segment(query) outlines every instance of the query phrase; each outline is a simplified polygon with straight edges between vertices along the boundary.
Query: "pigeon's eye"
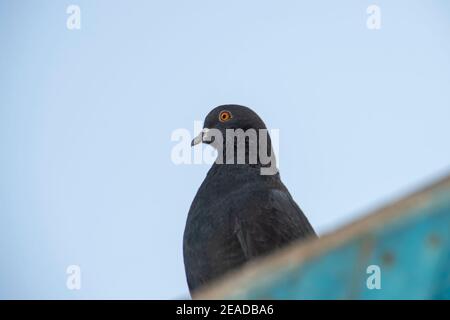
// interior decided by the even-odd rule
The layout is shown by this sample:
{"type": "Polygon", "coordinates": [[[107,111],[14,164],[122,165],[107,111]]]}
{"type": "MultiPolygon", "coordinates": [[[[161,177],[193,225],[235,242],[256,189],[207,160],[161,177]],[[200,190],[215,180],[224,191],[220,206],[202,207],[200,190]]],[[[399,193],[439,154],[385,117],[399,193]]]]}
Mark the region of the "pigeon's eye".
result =
{"type": "Polygon", "coordinates": [[[227,111],[221,111],[219,115],[219,119],[221,122],[225,122],[231,119],[232,117],[232,116],[231,112],[227,111]]]}

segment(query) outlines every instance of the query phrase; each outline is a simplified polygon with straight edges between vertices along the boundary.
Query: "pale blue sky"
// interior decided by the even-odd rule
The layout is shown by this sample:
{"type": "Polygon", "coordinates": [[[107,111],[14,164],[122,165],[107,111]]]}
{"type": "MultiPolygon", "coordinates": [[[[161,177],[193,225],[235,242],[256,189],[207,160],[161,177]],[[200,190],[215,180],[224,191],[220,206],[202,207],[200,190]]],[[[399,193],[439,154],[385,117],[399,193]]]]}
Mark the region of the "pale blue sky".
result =
{"type": "Polygon", "coordinates": [[[172,131],[178,128],[193,129],[193,120],[202,120],[211,107],[226,103],[245,104],[257,111],[269,127],[280,129],[280,170],[282,179],[320,234],[334,229],[375,207],[447,172],[450,168],[450,5],[448,1],[293,1],[131,1],[92,0],[56,1],[32,1],[0,0],[0,298],[175,298],[187,295],[182,255],[182,235],[189,206],[208,169],[208,165],[174,165],[170,159],[172,131]],[[82,290],[70,292],[66,287],[66,267],[72,264],[80,265],[82,272],[82,290]],[[371,31],[366,28],[366,7],[374,3],[382,8],[381,30],[371,31]],[[66,27],[66,9],[71,3],[81,6],[81,30],[69,31],[66,27]]]}

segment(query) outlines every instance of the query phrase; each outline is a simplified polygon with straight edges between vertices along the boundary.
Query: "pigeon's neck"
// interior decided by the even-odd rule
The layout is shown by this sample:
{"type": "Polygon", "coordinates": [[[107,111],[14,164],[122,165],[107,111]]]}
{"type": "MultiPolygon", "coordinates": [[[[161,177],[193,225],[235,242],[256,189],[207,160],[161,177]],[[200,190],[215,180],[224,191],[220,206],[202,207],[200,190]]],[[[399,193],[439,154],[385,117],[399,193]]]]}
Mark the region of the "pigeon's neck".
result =
{"type": "Polygon", "coordinates": [[[247,165],[238,165],[214,164],[211,168],[199,189],[196,196],[197,202],[204,203],[205,206],[219,201],[228,195],[245,192],[249,190],[254,190],[256,193],[263,189],[279,189],[282,184],[280,178],[279,173],[272,175],[261,175],[259,168],[254,167],[247,165]]]}
{"type": "Polygon", "coordinates": [[[231,185],[229,186],[235,187],[243,183],[246,183],[250,181],[270,180],[279,181],[280,177],[278,170],[273,174],[267,175],[261,174],[261,169],[265,167],[259,164],[222,164],[214,163],[210,169],[207,174],[207,179],[213,180],[217,179],[221,185],[225,183],[223,178],[226,177],[226,181],[231,185]]]}
{"type": "Polygon", "coordinates": [[[273,189],[282,189],[283,185],[278,172],[272,175],[261,175],[261,167],[257,165],[239,164],[218,164],[216,163],[212,165],[199,189],[189,212],[189,217],[192,218],[199,215],[214,211],[209,208],[218,203],[225,197],[238,193],[251,191],[258,192],[262,190],[273,189]],[[198,211],[199,206],[204,208],[198,211]]]}

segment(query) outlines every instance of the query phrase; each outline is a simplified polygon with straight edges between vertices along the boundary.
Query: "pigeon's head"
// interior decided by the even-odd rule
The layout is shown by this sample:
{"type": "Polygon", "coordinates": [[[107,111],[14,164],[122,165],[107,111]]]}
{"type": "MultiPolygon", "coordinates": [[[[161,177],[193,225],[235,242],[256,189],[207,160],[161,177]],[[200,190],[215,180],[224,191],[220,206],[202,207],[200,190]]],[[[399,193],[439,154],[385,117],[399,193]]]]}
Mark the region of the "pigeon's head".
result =
{"type": "Polygon", "coordinates": [[[206,117],[204,121],[204,125],[203,129],[199,135],[193,139],[191,144],[192,146],[201,143],[212,144],[214,147],[215,135],[211,132],[221,133],[222,137],[226,137],[226,129],[241,129],[245,131],[249,129],[253,129],[257,131],[262,129],[266,129],[266,126],[262,120],[254,111],[247,107],[239,105],[230,104],[228,105],[221,105],[211,110],[206,117]]]}
{"type": "Polygon", "coordinates": [[[271,141],[266,125],[254,111],[247,107],[239,105],[222,105],[211,110],[205,119],[203,128],[199,135],[192,140],[191,146],[201,143],[211,144],[218,152],[217,164],[250,164],[261,168],[261,174],[266,175],[272,175],[277,173],[276,162],[274,154],[272,150],[271,141]]]}

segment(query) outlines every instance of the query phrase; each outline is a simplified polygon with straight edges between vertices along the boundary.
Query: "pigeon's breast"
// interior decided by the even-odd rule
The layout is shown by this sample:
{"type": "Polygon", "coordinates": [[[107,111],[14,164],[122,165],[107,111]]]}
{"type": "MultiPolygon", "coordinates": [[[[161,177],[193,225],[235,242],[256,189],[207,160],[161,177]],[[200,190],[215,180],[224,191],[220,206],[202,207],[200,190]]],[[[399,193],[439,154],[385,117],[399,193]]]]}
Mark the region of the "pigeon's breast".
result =
{"type": "Polygon", "coordinates": [[[252,172],[244,172],[228,167],[226,172],[214,172],[208,175],[199,189],[190,208],[184,233],[183,245],[184,249],[184,257],[188,280],[192,286],[202,283],[242,264],[246,261],[235,230],[235,217],[242,209],[247,198],[251,196],[250,190],[260,193],[267,187],[260,175],[252,172]]]}
{"type": "Polygon", "coordinates": [[[189,213],[184,233],[183,243],[184,259],[187,274],[187,278],[190,288],[192,289],[205,283],[212,279],[220,276],[228,270],[232,269],[244,263],[245,259],[241,249],[237,238],[234,233],[232,219],[232,208],[228,206],[213,201],[209,202],[200,198],[198,201],[199,206],[192,208],[189,213]]]}

